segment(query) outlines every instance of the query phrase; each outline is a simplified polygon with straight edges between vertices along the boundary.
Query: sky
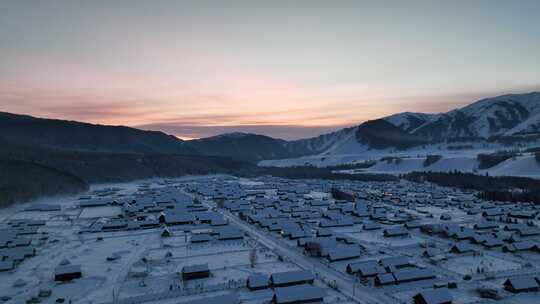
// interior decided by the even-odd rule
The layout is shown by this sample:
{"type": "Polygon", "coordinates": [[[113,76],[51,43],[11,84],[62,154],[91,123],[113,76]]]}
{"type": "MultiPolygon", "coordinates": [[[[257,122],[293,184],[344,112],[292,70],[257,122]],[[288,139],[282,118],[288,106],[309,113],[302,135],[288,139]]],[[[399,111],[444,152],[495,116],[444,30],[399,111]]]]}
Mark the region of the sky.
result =
{"type": "Polygon", "coordinates": [[[0,0],[0,111],[103,124],[124,125],[165,132],[185,139],[205,137],[227,132],[250,132],[288,139],[309,137],[399,112],[441,112],[465,105],[481,98],[510,93],[540,91],[540,1],[458,1],[256,1],[197,1],[134,0],[100,1],[0,0]]]}

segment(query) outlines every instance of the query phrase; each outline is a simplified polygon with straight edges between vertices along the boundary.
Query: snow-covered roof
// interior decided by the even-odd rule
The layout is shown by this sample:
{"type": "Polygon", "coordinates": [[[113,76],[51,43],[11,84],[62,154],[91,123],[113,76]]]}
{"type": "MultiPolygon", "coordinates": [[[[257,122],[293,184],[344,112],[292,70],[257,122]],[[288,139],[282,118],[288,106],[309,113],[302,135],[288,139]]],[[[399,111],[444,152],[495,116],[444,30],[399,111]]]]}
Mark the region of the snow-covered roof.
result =
{"type": "Polygon", "coordinates": [[[248,284],[250,288],[256,288],[265,287],[269,286],[269,279],[268,275],[257,273],[253,273],[255,274],[251,274],[248,278],[248,284]]]}
{"type": "Polygon", "coordinates": [[[437,289],[429,290],[421,292],[414,296],[415,300],[416,299],[422,298],[425,303],[428,304],[436,304],[451,303],[453,299],[453,298],[448,289],[444,288],[439,288],[441,289],[437,289]]]}
{"type": "Polygon", "coordinates": [[[299,285],[287,287],[276,288],[274,297],[276,304],[299,303],[317,300],[323,299],[325,295],[324,291],[320,288],[310,285],[305,284],[303,285],[299,285]]]}
{"type": "Polygon", "coordinates": [[[73,273],[77,273],[81,272],[81,266],[76,264],[69,264],[67,265],[61,265],[56,267],[55,270],[55,275],[68,274],[73,273]]]}
{"type": "Polygon", "coordinates": [[[201,264],[184,266],[182,269],[182,273],[190,273],[205,272],[209,271],[209,268],[207,263],[203,264],[201,264]]]}
{"type": "Polygon", "coordinates": [[[539,285],[534,276],[523,276],[521,277],[516,277],[510,278],[505,281],[504,285],[506,285],[510,284],[514,289],[519,290],[525,290],[539,287],[539,285]]]}
{"type": "Polygon", "coordinates": [[[406,282],[425,279],[434,278],[435,274],[432,270],[428,269],[420,269],[416,268],[414,269],[398,269],[392,273],[394,276],[397,282],[406,282]]]}
{"type": "Polygon", "coordinates": [[[233,293],[232,294],[220,295],[222,296],[208,297],[205,298],[189,301],[181,304],[238,304],[241,302],[240,301],[237,294],[233,293]]]}
{"type": "Polygon", "coordinates": [[[313,275],[310,271],[304,270],[299,270],[297,271],[283,272],[279,273],[275,273],[271,275],[271,279],[272,283],[276,285],[280,285],[298,282],[314,281],[314,277],[313,275]]]}

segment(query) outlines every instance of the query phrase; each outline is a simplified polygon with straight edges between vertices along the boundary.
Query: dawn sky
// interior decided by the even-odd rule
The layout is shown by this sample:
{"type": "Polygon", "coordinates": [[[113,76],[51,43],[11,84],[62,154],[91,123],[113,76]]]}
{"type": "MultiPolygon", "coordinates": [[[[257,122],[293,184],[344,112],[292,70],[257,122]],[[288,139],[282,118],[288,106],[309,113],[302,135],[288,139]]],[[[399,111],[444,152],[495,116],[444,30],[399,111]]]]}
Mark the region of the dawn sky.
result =
{"type": "Polygon", "coordinates": [[[42,1],[0,0],[0,111],[107,124],[120,124],[163,131],[184,138],[194,138],[236,131],[252,132],[283,138],[308,137],[401,111],[440,112],[489,96],[540,90],[540,1],[201,1],[42,1]]]}

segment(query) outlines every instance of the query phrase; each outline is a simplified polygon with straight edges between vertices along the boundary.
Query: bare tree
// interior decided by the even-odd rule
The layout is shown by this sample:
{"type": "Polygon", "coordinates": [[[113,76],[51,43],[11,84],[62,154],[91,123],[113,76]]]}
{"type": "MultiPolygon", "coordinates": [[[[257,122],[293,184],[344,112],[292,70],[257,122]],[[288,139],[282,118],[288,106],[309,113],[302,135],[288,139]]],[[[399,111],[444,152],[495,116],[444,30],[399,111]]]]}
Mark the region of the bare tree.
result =
{"type": "Polygon", "coordinates": [[[257,254],[257,250],[258,249],[254,248],[250,250],[249,255],[249,259],[251,268],[254,268],[256,265],[258,257],[257,254]]]}

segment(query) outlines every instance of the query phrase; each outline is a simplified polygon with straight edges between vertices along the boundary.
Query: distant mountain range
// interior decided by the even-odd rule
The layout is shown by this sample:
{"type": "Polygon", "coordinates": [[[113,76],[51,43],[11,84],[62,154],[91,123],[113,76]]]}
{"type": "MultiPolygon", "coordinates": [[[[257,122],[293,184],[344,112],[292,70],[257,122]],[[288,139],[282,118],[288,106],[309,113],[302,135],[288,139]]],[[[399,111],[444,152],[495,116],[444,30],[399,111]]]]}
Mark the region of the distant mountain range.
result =
{"type": "Polygon", "coordinates": [[[205,155],[195,150],[187,143],[173,136],[160,132],[146,131],[120,126],[105,126],[69,121],[37,118],[0,112],[0,207],[48,195],[75,193],[88,189],[88,184],[99,183],[122,182],[157,177],[177,177],[185,175],[196,175],[221,173],[241,175],[245,172],[252,172],[255,166],[247,162],[205,155]]]}
{"type": "Polygon", "coordinates": [[[7,141],[26,145],[77,151],[109,153],[166,154],[201,155],[217,156],[253,162],[268,159],[280,159],[328,153],[352,152],[360,153],[364,150],[371,150],[392,148],[401,150],[428,144],[461,141],[496,141],[502,138],[516,138],[526,141],[528,136],[538,136],[540,132],[540,91],[526,94],[510,94],[481,100],[464,107],[444,113],[432,114],[405,112],[366,122],[359,125],[316,137],[289,141],[256,134],[242,133],[232,133],[188,141],[184,141],[161,132],[145,131],[127,127],[98,125],[69,121],[37,118],[29,116],[6,113],[0,113],[0,139],[7,141]]]}
{"type": "Polygon", "coordinates": [[[535,92],[526,94],[513,94],[484,99],[459,109],[456,109],[446,113],[425,116],[407,116],[408,120],[415,124],[409,132],[420,136],[432,142],[439,142],[453,140],[461,138],[473,138],[486,139],[507,136],[516,136],[540,133],[540,92],[535,92]],[[424,121],[420,124],[415,122],[418,117],[424,121]]]}
{"type": "Polygon", "coordinates": [[[525,141],[531,142],[540,138],[540,92],[525,94],[513,94],[484,99],[467,106],[444,113],[430,114],[405,112],[363,123],[359,125],[311,138],[289,141],[256,134],[234,133],[189,141],[185,141],[161,132],[147,131],[121,126],[105,126],[64,120],[46,119],[0,112],[0,205],[33,198],[41,195],[76,192],[86,188],[89,183],[119,182],[152,177],[174,177],[189,174],[227,173],[232,174],[267,174],[273,170],[253,166],[261,160],[280,159],[292,165],[306,164],[302,156],[309,156],[321,162],[331,156],[341,156],[336,163],[348,163],[364,153],[402,151],[414,148],[416,152],[426,147],[440,143],[464,142],[483,143],[525,141]]]}
{"type": "Polygon", "coordinates": [[[288,141],[260,135],[240,133],[226,134],[186,142],[203,153],[253,161],[267,159],[292,158],[302,156],[329,153],[361,153],[365,150],[387,149],[389,148],[401,150],[429,144],[472,141],[477,142],[488,141],[495,142],[505,140],[527,141],[529,137],[540,136],[540,91],[526,94],[510,94],[481,100],[464,107],[444,113],[432,114],[405,112],[378,119],[365,122],[357,126],[312,138],[288,141]]]}
{"type": "Polygon", "coordinates": [[[347,131],[342,131],[307,139],[288,141],[281,139],[277,139],[262,135],[246,133],[231,133],[205,138],[188,141],[187,143],[196,150],[204,154],[227,157],[254,162],[266,159],[278,159],[296,157],[317,154],[323,152],[332,145],[336,138],[341,136],[347,131]]]}
{"type": "Polygon", "coordinates": [[[197,152],[183,141],[171,135],[154,131],[147,131],[121,126],[108,126],[61,120],[37,118],[29,116],[0,112],[0,138],[12,142],[27,145],[92,152],[127,153],[140,153],[144,154],[163,153],[195,154],[197,152]]]}

